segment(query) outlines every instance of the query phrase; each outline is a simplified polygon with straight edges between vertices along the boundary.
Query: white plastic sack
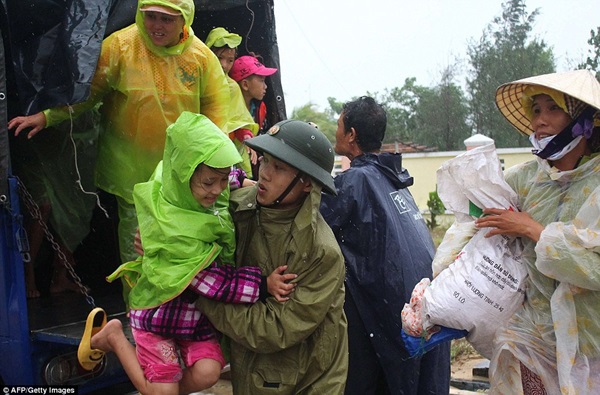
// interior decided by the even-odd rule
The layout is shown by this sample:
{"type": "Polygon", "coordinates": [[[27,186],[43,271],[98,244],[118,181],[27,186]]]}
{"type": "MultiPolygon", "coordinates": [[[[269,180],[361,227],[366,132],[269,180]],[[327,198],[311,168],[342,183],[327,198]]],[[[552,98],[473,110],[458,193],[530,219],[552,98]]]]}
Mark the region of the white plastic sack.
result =
{"type": "Polygon", "coordinates": [[[500,161],[497,156],[494,144],[489,144],[484,146],[475,148],[443,163],[437,171],[437,182],[438,194],[447,209],[453,212],[457,222],[469,222],[474,220],[473,207],[486,208],[517,208],[518,197],[504,179],[500,161]]]}
{"type": "Polygon", "coordinates": [[[521,247],[520,240],[499,235],[488,238],[483,237],[490,229],[476,230],[468,242],[465,236],[474,230],[471,224],[484,208],[494,208],[517,209],[518,196],[505,181],[494,144],[470,150],[444,163],[437,172],[438,182],[438,193],[446,208],[455,214],[457,223],[464,223],[459,237],[453,237],[451,232],[443,241],[444,248],[438,249],[433,262],[443,262],[438,270],[452,262],[448,267],[440,271],[425,292],[422,305],[423,329],[436,325],[469,331],[467,338],[483,356],[491,358],[493,335],[510,317],[522,303],[527,272],[521,261],[521,247]]]}
{"type": "Polygon", "coordinates": [[[484,238],[486,228],[477,232],[461,252],[456,261],[438,275],[425,291],[422,303],[423,328],[427,328],[436,325],[457,329],[463,329],[468,331],[467,339],[479,353],[488,358],[492,356],[492,342],[496,331],[507,321],[523,302],[525,281],[528,273],[521,261],[521,253],[520,242],[500,235],[484,238]]]}
{"type": "Polygon", "coordinates": [[[446,232],[442,241],[437,248],[432,264],[433,274],[433,278],[436,278],[442,270],[446,269],[449,265],[453,263],[463,248],[478,230],[473,221],[469,222],[461,222],[455,221],[446,232]]]}

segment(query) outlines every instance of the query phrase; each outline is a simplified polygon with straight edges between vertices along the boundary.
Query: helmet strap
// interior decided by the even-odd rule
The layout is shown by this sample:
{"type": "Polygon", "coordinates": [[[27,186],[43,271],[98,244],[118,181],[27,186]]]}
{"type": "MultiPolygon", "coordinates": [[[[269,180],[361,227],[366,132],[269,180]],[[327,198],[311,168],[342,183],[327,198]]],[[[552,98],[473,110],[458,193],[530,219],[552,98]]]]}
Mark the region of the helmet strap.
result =
{"type": "Polygon", "coordinates": [[[279,205],[291,191],[296,185],[300,180],[302,176],[302,172],[298,172],[294,178],[290,183],[289,185],[282,193],[272,204],[268,205],[268,207],[273,207],[279,205]]]}

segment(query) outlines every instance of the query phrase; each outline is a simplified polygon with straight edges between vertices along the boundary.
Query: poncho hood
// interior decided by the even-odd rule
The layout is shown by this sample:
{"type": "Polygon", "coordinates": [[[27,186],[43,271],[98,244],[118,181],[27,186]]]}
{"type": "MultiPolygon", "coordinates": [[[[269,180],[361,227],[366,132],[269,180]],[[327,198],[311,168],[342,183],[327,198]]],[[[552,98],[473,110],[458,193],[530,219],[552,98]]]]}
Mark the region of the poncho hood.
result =
{"type": "Polygon", "coordinates": [[[221,263],[233,263],[235,246],[233,222],[228,211],[229,188],[222,193],[213,207],[205,208],[196,201],[190,189],[190,180],[197,166],[203,163],[216,167],[228,167],[240,162],[241,158],[234,145],[226,135],[205,116],[184,111],[176,122],[168,128],[163,161],[159,163],[153,176],[148,182],[136,184],[133,194],[144,251],[144,255],[137,260],[121,265],[109,278],[109,282],[123,275],[132,287],[129,297],[130,307],[136,309],[154,307],[176,297],[186,288],[197,273],[207,267],[218,257],[221,263]]]}
{"type": "Polygon", "coordinates": [[[225,47],[233,48],[237,48],[241,44],[242,38],[240,35],[233,33],[228,32],[227,30],[221,27],[218,27],[210,31],[207,37],[206,36],[205,44],[210,48],[214,47],[219,48],[225,47]]]}
{"type": "Polygon", "coordinates": [[[178,55],[185,51],[191,45],[194,36],[194,32],[191,25],[194,19],[195,11],[195,6],[193,0],[139,0],[135,20],[140,34],[145,44],[150,51],[159,56],[167,56],[178,55]],[[184,28],[187,32],[187,37],[176,45],[169,47],[155,46],[147,33],[143,21],[144,19],[143,12],[139,9],[149,5],[158,5],[171,8],[182,13],[185,23],[184,28]]]}
{"type": "Polygon", "coordinates": [[[381,172],[392,184],[395,188],[400,189],[406,188],[412,186],[414,182],[413,178],[406,169],[402,167],[402,157],[400,153],[385,153],[377,154],[367,153],[353,159],[352,166],[361,166],[366,164],[370,164],[378,168],[381,172]]]}

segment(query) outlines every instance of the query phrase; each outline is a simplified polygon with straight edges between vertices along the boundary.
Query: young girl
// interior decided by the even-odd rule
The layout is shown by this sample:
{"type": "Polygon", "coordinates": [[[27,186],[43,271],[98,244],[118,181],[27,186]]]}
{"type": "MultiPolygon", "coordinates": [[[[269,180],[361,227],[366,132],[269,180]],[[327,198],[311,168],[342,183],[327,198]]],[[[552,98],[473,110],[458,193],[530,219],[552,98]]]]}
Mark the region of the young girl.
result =
{"type": "MultiPolygon", "coordinates": [[[[222,131],[203,115],[183,112],[176,122],[168,128],[164,156],[150,181],[135,185],[134,196],[145,253],[140,259],[122,265],[108,278],[110,282],[121,275],[132,287],[129,296],[131,329],[136,343],[136,348],[126,339],[119,320],[112,320],[98,331],[103,325],[87,325],[78,354],[82,366],[89,370],[93,369],[106,351],[114,351],[132,382],[141,393],[189,393],[211,387],[217,381],[225,362],[215,330],[207,319],[193,306],[198,293],[216,300],[234,303],[253,303],[258,299],[261,282],[261,270],[255,267],[236,268],[226,264],[233,263],[235,244],[233,223],[228,209],[230,167],[241,160],[234,145],[222,131]],[[178,352],[188,369],[181,370],[178,352]]],[[[283,282],[292,279],[294,275],[279,275],[286,267],[281,267],[274,271],[267,281],[267,288],[273,283],[271,294],[284,297],[293,286],[283,282]]],[[[104,312],[95,310],[88,319],[88,323],[98,319],[104,312]]]]}
{"type": "Polygon", "coordinates": [[[240,45],[242,38],[239,34],[231,33],[222,27],[218,27],[210,31],[207,37],[205,43],[215,54],[219,60],[227,79],[229,85],[230,97],[230,101],[229,114],[225,129],[237,147],[242,157],[241,168],[245,173],[249,177],[242,182],[243,187],[254,183],[250,178],[252,178],[252,168],[251,163],[257,163],[256,153],[243,145],[244,141],[255,136],[258,132],[259,126],[253,119],[248,110],[238,83],[228,76],[236,57],[236,48],[240,45]]]}

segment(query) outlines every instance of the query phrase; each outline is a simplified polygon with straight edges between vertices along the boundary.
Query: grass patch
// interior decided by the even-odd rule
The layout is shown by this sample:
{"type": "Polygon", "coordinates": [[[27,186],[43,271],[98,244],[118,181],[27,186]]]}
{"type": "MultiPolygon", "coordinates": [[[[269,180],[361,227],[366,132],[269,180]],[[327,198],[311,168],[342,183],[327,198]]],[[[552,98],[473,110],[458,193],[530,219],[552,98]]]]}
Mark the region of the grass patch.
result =
{"type": "Polygon", "coordinates": [[[446,225],[439,225],[441,226],[436,226],[433,230],[430,229],[430,233],[432,237],[435,247],[437,248],[441,242],[446,232],[449,227],[449,225],[445,226],[446,225]]]}
{"type": "Polygon", "coordinates": [[[453,363],[458,359],[462,359],[472,357],[480,357],[480,355],[464,337],[460,339],[455,339],[451,341],[451,351],[450,349],[451,361],[453,363]]]}

